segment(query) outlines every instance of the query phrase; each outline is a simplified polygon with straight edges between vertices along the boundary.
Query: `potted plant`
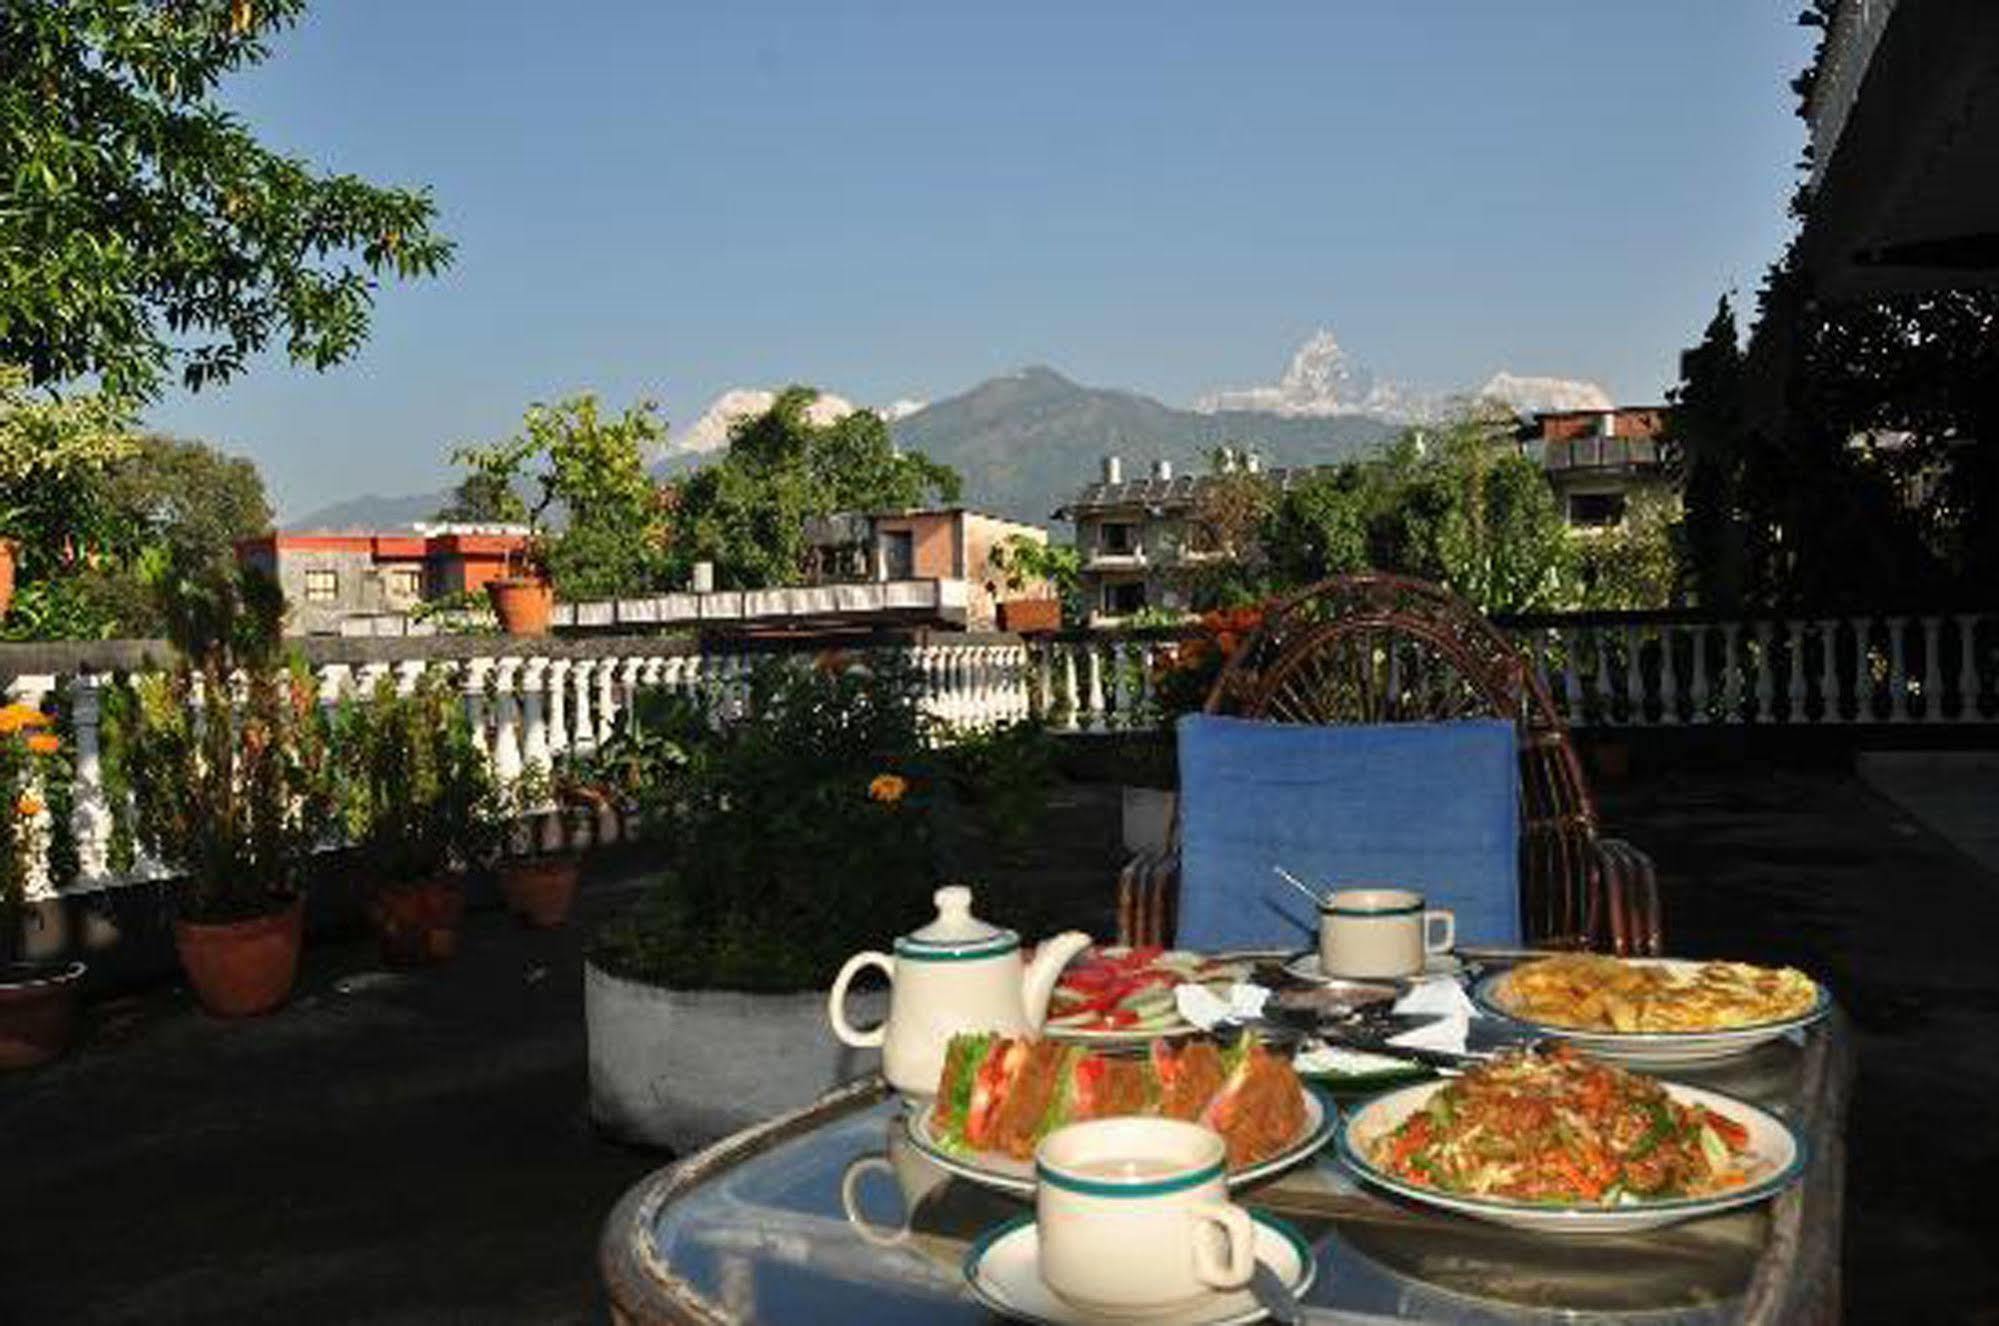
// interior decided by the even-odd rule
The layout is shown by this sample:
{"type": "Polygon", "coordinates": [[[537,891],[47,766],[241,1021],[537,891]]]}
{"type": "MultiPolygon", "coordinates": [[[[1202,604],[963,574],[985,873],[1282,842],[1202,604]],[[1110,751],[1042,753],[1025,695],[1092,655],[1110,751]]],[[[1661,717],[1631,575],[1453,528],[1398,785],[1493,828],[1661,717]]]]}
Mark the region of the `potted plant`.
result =
{"type": "Polygon", "coordinates": [[[47,811],[42,795],[61,758],[61,741],[51,730],[52,720],[39,709],[21,702],[0,707],[0,1070],[33,1066],[60,1055],[71,1039],[77,990],[85,969],[80,962],[28,962],[21,955],[28,887],[39,866],[49,861],[47,811]]]}
{"type": "Polygon", "coordinates": [[[499,886],[507,908],[525,924],[535,928],[557,928],[565,923],[580,881],[581,859],[556,794],[556,782],[550,771],[540,766],[529,766],[507,790],[506,798],[513,821],[524,829],[523,850],[510,855],[499,866],[499,886]]]}
{"type": "Polygon", "coordinates": [[[327,737],[310,672],[298,660],[280,660],[278,628],[284,602],[274,582],[255,570],[208,569],[172,573],[166,603],[169,634],[179,657],[171,670],[138,676],[130,682],[132,702],[107,712],[122,715],[106,747],[130,804],[114,803],[114,814],[130,815],[136,844],[174,873],[175,942],[185,971],[205,1008],[221,1017],[264,1013],[284,1003],[293,987],[302,937],[301,866],[334,819],[327,737]]]}
{"type": "Polygon", "coordinates": [[[871,1065],[871,1054],[840,1046],[826,1031],[823,993],[849,954],[923,922],[936,881],[929,810],[933,783],[914,673],[900,661],[853,664],[835,658],[821,667],[770,661],[749,674],[743,716],[687,739],[678,761],[657,764],[640,793],[641,822],[666,853],[667,869],[639,903],[595,934],[585,970],[592,1113],[601,1126],[629,1140],[686,1149],[811,1098],[871,1065]]]}
{"type": "Polygon", "coordinates": [[[548,475],[540,476],[537,498],[531,505],[520,496],[517,485],[525,478],[529,464],[544,450],[545,441],[533,431],[492,445],[463,447],[454,453],[454,461],[469,468],[464,490],[480,492],[496,518],[528,526],[525,539],[507,554],[502,575],[486,582],[485,591],[503,630],[511,636],[540,636],[549,633],[554,594],[548,566],[549,546],[544,520],[556,494],[548,475]]]}
{"type": "Polygon", "coordinates": [[[377,929],[384,961],[395,967],[445,961],[456,952],[464,906],[462,872],[487,856],[496,841],[499,820],[495,789],[458,696],[438,675],[422,677],[406,695],[389,676],[381,678],[373,692],[344,704],[338,718],[338,758],[342,822],[370,876],[369,914],[377,929]]]}

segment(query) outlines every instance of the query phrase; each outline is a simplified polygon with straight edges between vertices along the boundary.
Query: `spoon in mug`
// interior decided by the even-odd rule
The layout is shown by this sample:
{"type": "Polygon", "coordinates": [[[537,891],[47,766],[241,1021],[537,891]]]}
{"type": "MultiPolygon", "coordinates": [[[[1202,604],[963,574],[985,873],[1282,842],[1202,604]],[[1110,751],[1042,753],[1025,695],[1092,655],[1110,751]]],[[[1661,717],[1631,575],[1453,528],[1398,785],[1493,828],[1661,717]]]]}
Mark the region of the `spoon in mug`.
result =
{"type": "Polygon", "coordinates": [[[1322,909],[1329,905],[1328,899],[1329,895],[1322,896],[1319,892],[1296,877],[1283,867],[1274,865],[1272,870],[1281,878],[1314,902],[1315,907],[1322,909]]]}

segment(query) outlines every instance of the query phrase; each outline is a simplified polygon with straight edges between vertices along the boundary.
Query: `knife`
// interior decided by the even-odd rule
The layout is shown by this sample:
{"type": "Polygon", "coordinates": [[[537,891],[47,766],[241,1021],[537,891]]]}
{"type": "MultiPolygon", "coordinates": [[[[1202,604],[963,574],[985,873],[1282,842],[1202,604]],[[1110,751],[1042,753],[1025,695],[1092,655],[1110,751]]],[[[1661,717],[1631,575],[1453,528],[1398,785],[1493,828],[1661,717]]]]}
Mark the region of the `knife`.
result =
{"type": "Polygon", "coordinates": [[[1271,1267],[1259,1259],[1254,1262],[1249,1288],[1252,1295],[1271,1320],[1286,1326],[1297,1326],[1304,1321],[1304,1312],[1296,1296],[1271,1267]]]}

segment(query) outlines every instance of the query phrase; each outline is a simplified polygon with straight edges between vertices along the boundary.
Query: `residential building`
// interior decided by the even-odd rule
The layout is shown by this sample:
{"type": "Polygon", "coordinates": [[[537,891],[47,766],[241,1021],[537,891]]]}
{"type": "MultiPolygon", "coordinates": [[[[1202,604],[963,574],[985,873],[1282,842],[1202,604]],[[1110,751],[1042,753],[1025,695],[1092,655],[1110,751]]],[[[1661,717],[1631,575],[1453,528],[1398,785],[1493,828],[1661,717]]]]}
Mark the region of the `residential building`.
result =
{"type": "Polygon", "coordinates": [[[488,581],[505,575],[510,558],[517,555],[527,542],[527,531],[517,525],[418,525],[407,531],[356,533],[272,533],[238,542],[236,550],[240,562],[257,567],[276,579],[287,599],[287,632],[306,635],[342,634],[342,622],[352,618],[407,613],[423,603],[479,591],[488,581]]]}
{"type": "Polygon", "coordinates": [[[1671,482],[1661,460],[1659,439],[1666,419],[1663,406],[1540,412],[1517,434],[1524,453],[1542,465],[1570,528],[1584,531],[1620,528],[1632,498],[1641,493],[1671,491],[1671,482]]]}
{"type": "Polygon", "coordinates": [[[1190,605],[1189,583],[1198,568],[1221,558],[1210,531],[1197,517],[1204,491],[1240,465],[1243,472],[1264,475],[1280,492],[1312,475],[1318,467],[1263,469],[1256,455],[1228,456],[1220,473],[1175,476],[1170,460],[1156,460],[1147,478],[1125,479],[1121,457],[1105,457],[1100,480],[1085,487],[1054,516],[1073,521],[1082,565],[1082,587],[1091,625],[1112,625],[1143,610],[1186,611],[1190,605]]]}
{"type": "Polygon", "coordinates": [[[1043,528],[961,506],[840,514],[807,523],[813,562],[806,581],[812,585],[922,581],[963,582],[963,622],[966,629],[994,630],[1000,602],[1010,596],[1003,573],[993,565],[993,550],[1015,536],[1045,545],[1048,535],[1043,528]]]}

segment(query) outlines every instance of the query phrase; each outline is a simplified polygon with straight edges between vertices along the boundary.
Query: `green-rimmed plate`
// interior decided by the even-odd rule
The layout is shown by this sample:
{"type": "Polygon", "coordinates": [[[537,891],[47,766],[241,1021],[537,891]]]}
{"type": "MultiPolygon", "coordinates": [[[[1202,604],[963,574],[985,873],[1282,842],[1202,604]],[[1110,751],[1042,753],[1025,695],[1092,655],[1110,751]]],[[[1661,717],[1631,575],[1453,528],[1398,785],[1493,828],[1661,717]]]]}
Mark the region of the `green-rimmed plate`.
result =
{"type": "MultiPolygon", "coordinates": [[[[905,1116],[911,1143],[930,1160],[954,1174],[993,1189],[1024,1196],[1032,1196],[1036,1186],[1034,1162],[994,1152],[967,1152],[948,1144],[931,1128],[935,1101],[926,1101],[905,1116]]],[[[1337,1104],[1317,1086],[1305,1084],[1306,1119],[1297,1137],[1279,1153],[1257,1164],[1229,1172],[1229,1187],[1240,1188],[1266,1179],[1311,1157],[1331,1139],[1340,1118],[1337,1104]]]]}

